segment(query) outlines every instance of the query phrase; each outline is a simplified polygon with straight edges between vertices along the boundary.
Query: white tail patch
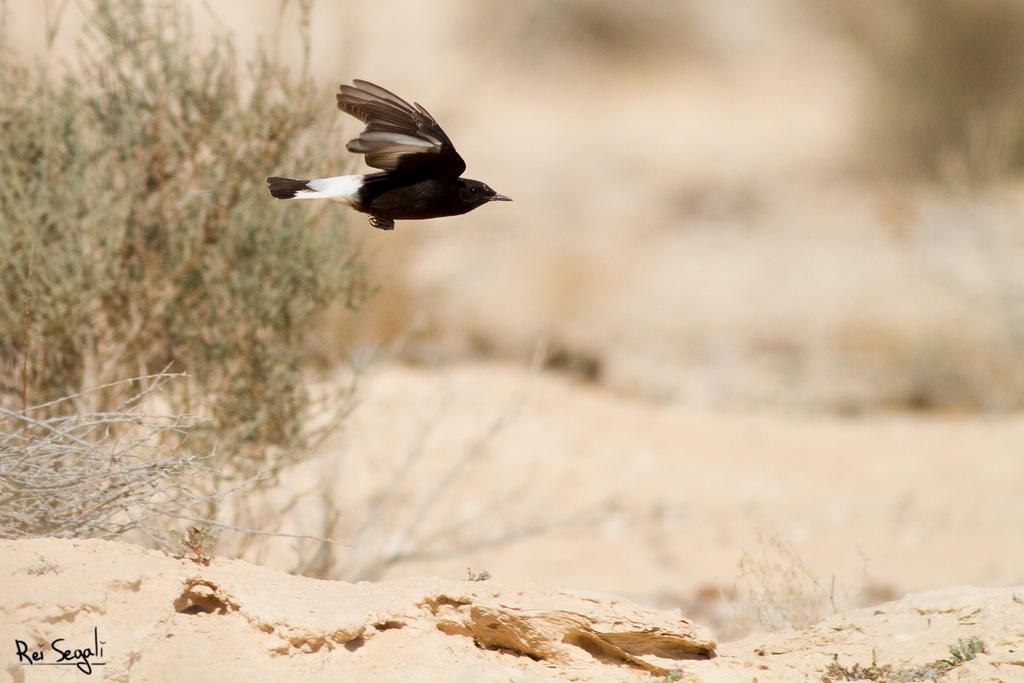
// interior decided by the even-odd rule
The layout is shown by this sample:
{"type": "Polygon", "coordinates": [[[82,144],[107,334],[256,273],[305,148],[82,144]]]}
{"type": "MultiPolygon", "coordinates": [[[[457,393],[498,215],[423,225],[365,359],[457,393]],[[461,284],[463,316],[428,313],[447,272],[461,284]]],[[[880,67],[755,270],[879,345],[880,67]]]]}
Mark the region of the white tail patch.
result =
{"type": "Polygon", "coordinates": [[[357,200],[359,190],[363,183],[362,175],[346,175],[310,180],[307,184],[308,190],[301,190],[295,193],[295,199],[326,199],[351,205],[357,200]]]}

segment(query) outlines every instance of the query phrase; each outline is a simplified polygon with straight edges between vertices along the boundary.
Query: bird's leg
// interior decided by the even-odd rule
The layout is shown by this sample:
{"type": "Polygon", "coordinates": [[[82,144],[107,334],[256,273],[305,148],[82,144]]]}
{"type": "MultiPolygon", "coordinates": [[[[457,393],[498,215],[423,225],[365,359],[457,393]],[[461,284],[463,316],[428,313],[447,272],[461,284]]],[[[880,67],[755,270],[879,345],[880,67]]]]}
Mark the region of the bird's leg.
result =
{"type": "Polygon", "coordinates": [[[369,220],[370,224],[375,228],[383,230],[390,230],[394,229],[395,224],[394,220],[375,216],[371,216],[369,220]]]}

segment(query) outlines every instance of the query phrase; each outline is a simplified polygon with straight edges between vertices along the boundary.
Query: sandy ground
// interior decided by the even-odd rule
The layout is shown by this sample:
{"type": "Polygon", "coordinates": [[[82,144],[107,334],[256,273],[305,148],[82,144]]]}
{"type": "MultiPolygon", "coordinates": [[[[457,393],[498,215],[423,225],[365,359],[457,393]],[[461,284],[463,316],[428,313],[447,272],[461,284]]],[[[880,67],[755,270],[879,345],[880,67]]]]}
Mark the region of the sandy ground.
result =
{"type": "Polygon", "coordinates": [[[437,370],[381,365],[362,379],[358,404],[341,434],[325,444],[318,456],[286,474],[277,490],[252,505],[249,520],[288,532],[330,536],[342,543],[328,548],[288,539],[262,540],[247,547],[242,557],[286,570],[310,571],[309,557],[324,576],[379,579],[429,575],[463,578],[468,567],[511,582],[554,582],[561,586],[619,594],[646,604],[686,607],[709,619],[722,635],[735,636],[755,628],[810,624],[836,610],[950,584],[1009,585],[1024,583],[1024,544],[1016,530],[1024,512],[1018,473],[1024,421],[1018,417],[941,419],[900,415],[847,418],[793,414],[725,414],[639,400],[547,373],[531,374],[509,365],[465,364],[437,370]]]}
{"type": "Polygon", "coordinates": [[[348,584],[290,576],[238,561],[215,560],[209,567],[128,545],[99,541],[36,540],[0,543],[0,567],[8,579],[0,590],[0,637],[26,654],[20,660],[8,650],[1,666],[9,681],[80,681],[85,672],[110,681],[361,680],[386,681],[687,681],[694,682],[830,680],[826,666],[890,666],[899,671],[939,665],[952,657],[948,646],[981,636],[984,651],[946,673],[945,681],[1022,681],[1024,590],[962,588],[917,595],[873,609],[841,614],[816,627],[718,646],[705,629],[672,612],[652,610],[609,596],[503,583],[418,579],[395,582],[348,584]],[[51,666],[70,648],[69,660],[85,667],[51,666]]]}

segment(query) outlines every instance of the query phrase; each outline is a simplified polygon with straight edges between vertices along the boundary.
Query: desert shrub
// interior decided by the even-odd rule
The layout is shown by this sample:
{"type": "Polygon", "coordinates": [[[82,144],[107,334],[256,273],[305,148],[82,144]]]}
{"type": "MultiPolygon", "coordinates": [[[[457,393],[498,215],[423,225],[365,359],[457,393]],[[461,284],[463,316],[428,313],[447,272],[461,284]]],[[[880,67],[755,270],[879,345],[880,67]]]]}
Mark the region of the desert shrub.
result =
{"type": "Polygon", "coordinates": [[[108,411],[51,410],[56,407],[66,408],[89,394],[58,398],[55,404],[13,409],[0,407],[0,539],[41,536],[114,538],[132,529],[159,536],[167,517],[200,513],[213,498],[203,493],[212,477],[207,464],[184,447],[189,431],[200,422],[196,416],[147,413],[144,400],[156,394],[169,382],[185,380],[181,375],[162,374],[116,384],[130,396],[108,411]]]}
{"type": "Polygon", "coordinates": [[[1024,6],[1013,0],[909,0],[884,4],[847,1],[835,3],[810,3],[814,10],[828,14],[830,26],[846,39],[865,68],[868,89],[864,116],[866,152],[882,169],[922,177],[934,177],[954,171],[961,177],[980,181],[1024,169],[1024,121],[1018,116],[1024,101],[1024,6]]]}
{"type": "MultiPolygon", "coordinates": [[[[336,212],[281,205],[267,196],[264,177],[286,169],[341,168],[339,151],[323,147],[331,101],[302,73],[291,73],[263,56],[241,69],[226,37],[201,42],[191,34],[189,17],[173,3],[145,3],[140,0],[92,0],[86,38],[60,78],[51,64],[21,65],[0,45],[0,404],[25,407],[116,380],[169,369],[188,372],[191,378],[167,389],[173,409],[212,416],[208,433],[233,469],[244,472],[265,466],[271,455],[300,444],[309,401],[300,371],[300,343],[327,305],[342,298],[354,303],[363,292],[359,263],[336,212]]],[[[124,400],[124,384],[87,394],[90,410],[102,410],[124,400]]],[[[61,401],[48,410],[72,407],[61,401]]]]}
{"type": "Polygon", "coordinates": [[[905,665],[879,664],[874,656],[870,665],[855,663],[851,666],[841,664],[837,655],[833,655],[833,661],[826,667],[824,680],[851,681],[882,681],[894,683],[907,683],[919,681],[938,681],[958,667],[973,660],[986,651],[984,642],[976,636],[962,638],[948,647],[950,657],[939,659],[920,665],[905,665]]]}
{"type": "Polygon", "coordinates": [[[836,600],[847,600],[837,592],[835,576],[826,581],[813,573],[792,544],[778,537],[758,537],[759,551],[755,553],[744,552],[738,564],[739,574],[731,595],[738,605],[755,612],[760,627],[768,631],[806,628],[840,611],[836,600]]]}

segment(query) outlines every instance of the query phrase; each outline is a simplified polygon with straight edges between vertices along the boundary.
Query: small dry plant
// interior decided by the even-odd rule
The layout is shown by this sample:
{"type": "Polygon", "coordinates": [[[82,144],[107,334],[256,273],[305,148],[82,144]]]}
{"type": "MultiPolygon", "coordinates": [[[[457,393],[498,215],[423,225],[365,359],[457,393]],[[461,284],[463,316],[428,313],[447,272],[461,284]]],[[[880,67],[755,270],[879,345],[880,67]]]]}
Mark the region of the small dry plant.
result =
{"type": "Polygon", "coordinates": [[[489,580],[493,577],[488,570],[482,570],[478,572],[473,571],[471,567],[467,567],[466,572],[466,581],[473,582],[481,582],[489,580]]]}
{"type": "Polygon", "coordinates": [[[839,596],[835,576],[824,582],[811,571],[792,545],[777,536],[767,538],[759,537],[759,551],[755,554],[743,553],[738,563],[739,575],[734,588],[734,599],[741,613],[752,612],[761,628],[769,631],[806,628],[839,611],[838,602],[845,599],[839,596]]]}
{"type": "Polygon", "coordinates": [[[158,519],[177,516],[210,504],[212,497],[198,490],[212,478],[212,472],[184,446],[190,429],[201,423],[195,416],[150,412],[151,400],[169,381],[183,381],[182,375],[158,374],[118,383],[135,392],[108,411],[75,410],[74,405],[88,401],[90,391],[18,410],[0,407],[0,539],[38,536],[114,538],[134,529],[156,535],[158,519]]]}
{"type": "Polygon", "coordinates": [[[181,559],[187,559],[199,565],[206,566],[210,564],[213,547],[216,541],[216,533],[208,526],[199,527],[190,525],[185,532],[175,531],[171,533],[171,539],[177,546],[175,556],[181,559]]]}
{"type": "MultiPolygon", "coordinates": [[[[161,409],[165,387],[172,382],[188,379],[180,374],[162,373],[119,382],[118,391],[135,391],[110,410],[92,410],[89,391],[19,410],[0,407],[0,538],[12,539],[43,536],[146,539],[170,553],[207,565],[220,531],[231,531],[245,537],[280,536],[329,544],[329,539],[297,534],[284,534],[221,522],[221,509],[229,503],[241,499],[274,478],[258,473],[250,478],[226,480],[214,466],[218,461],[214,455],[197,456],[191,438],[193,431],[208,421],[193,415],[177,415],[161,409]],[[183,522],[191,524],[184,533],[176,530],[183,522]]],[[[112,387],[100,386],[92,391],[104,391],[112,387]]]]}
{"type": "Polygon", "coordinates": [[[985,651],[985,645],[979,637],[962,638],[949,647],[950,657],[943,659],[939,659],[922,665],[898,667],[890,664],[879,665],[874,655],[871,664],[866,666],[858,663],[849,666],[840,664],[837,655],[826,669],[826,674],[822,678],[823,683],[831,683],[838,681],[877,681],[889,683],[905,683],[937,680],[963,664],[972,660],[985,651]]]}

